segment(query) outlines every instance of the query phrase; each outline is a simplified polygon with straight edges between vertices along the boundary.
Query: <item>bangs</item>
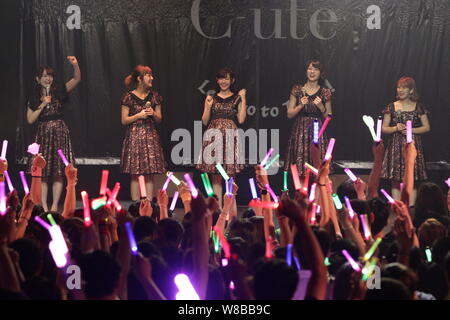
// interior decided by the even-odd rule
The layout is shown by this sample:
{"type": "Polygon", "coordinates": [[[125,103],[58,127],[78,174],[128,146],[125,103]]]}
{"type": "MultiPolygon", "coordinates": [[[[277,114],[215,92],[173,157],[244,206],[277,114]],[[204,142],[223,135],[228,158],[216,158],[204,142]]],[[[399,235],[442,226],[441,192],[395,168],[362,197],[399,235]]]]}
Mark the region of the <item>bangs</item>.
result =
{"type": "Polygon", "coordinates": [[[221,68],[216,74],[216,78],[219,79],[224,79],[228,77],[229,75],[230,79],[234,79],[234,75],[233,71],[229,68],[224,67],[226,68],[221,68]]]}
{"type": "Polygon", "coordinates": [[[397,81],[397,87],[405,87],[409,89],[415,89],[416,87],[415,81],[413,78],[407,77],[403,77],[397,81]]]}

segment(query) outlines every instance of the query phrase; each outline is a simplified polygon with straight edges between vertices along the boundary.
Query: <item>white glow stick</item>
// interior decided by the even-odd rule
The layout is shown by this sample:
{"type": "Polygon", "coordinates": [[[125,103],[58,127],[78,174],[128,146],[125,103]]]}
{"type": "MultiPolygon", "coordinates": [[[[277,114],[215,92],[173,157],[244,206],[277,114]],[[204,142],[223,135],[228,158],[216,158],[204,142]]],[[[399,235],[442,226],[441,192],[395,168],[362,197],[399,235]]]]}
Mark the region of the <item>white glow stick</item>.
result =
{"type": "Polygon", "coordinates": [[[377,127],[376,136],[376,140],[374,141],[379,142],[381,141],[382,122],[382,120],[380,116],[377,121],[377,127]]]}
{"type": "Polygon", "coordinates": [[[370,238],[371,234],[369,227],[367,224],[365,215],[361,214],[360,213],[360,218],[363,229],[365,240],[368,240],[370,238]]]}
{"type": "Polygon", "coordinates": [[[200,300],[200,299],[196,291],[190,281],[188,276],[184,274],[179,274],[175,276],[174,281],[179,291],[176,295],[176,300],[200,300]]]}
{"type": "Polygon", "coordinates": [[[311,202],[309,203],[314,202],[315,198],[316,192],[317,183],[313,183],[311,187],[309,198],[309,200],[307,201],[311,202]]]}
{"type": "Polygon", "coordinates": [[[257,195],[254,179],[252,178],[250,178],[249,181],[250,186],[252,195],[252,199],[256,199],[258,198],[257,195]]]}
{"type": "Polygon", "coordinates": [[[318,144],[319,136],[319,125],[318,120],[314,120],[313,127],[313,142],[314,144],[318,144]]]}
{"type": "Polygon", "coordinates": [[[413,121],[409,120],[407,121],[406,122],[406,142],[408,143],[412,143],[412,122],[413,121]]]}
{"type": "Polygon", "coordinates": [[[140,193],[141,198],[147,198],[146,188],[145,183],[145,179],[143,175],[140,175],[138,178],[139,181],[140,193]]]}
{"type": "Polygon", "coordinates": [[[229,180],[229,176],[228,175],[221,164],[219,163],[215,165],[217,166],[216,167],[219,172],[222,176],[225,181],[228,181],[229,180]]]}
{"type": "Polygon", "coordinates": [[[314,173],[316,175],[318,175],[318,169],[306,162],[305,161],[304,166],[305,168],[310,169],[310,171],[314,173]]]}
{"type": "Polygon", "coordinates": [[[168,171],[166,174],[169,178],[170,176],[171,181],[176,185],[179,186],[181,183],[182,182],[178,179],[176,177],[173,173],[173,172],[168,171]]]}
{"type": "Polygon", "coordinates": [[[324,156],[324,160],[329,160],[331,158],[331,154],[332,154],[335,143],[335,139],[333,138],[331,138],[328,145],[325,157],[324,156]]]}
{"type": "Polygon", "coordinates": [[[261,167],[264,167],[266,164],[268,160],[272,154],[274,150],[273,148],[270,148],[263,159],[260,164],[261,167]]]}
{"type": "Polygon", "coordinates": [[[395,202],[395,201],[384,189],[380,189],[380,190],[387,199],[389,203],[394,204],[395,202]]]}
{"type": "Polygon", "coordinates": [[[7,170],[5,170],[4,173],[5,178],[8,185],[9,190],[11,193],[14,189],[14,188],[11,181],[9,174],[7,170]]]}
{"type": "Polygon", "coordinates": [[[3,142],[0,158],[1,159],[5,160],[6,158],[6,154],[7,150],[8,142],[9,141],[5,140],[3,142]]]}
{"type": "Polygon", "coordinates": [[[179,194],[179,193],[177,190],[174,194],[170,207],[170,210],[173,211],[174,211],[176,204],[179,194]]]}
{"type": "Polygon", "coordinates": [[[353,182],[356,182],[357,180],[357,178],[349,168],[345,168],[344,171],[353,182]]]}
{"type": "Polygon", "coordinates": [[[374,130],[374,121],[372,117],[370,116],[365,115],[362,117],[364,122],[368,128],[371,134],[374,141],[377,139],[376,134],[374,130]]]}

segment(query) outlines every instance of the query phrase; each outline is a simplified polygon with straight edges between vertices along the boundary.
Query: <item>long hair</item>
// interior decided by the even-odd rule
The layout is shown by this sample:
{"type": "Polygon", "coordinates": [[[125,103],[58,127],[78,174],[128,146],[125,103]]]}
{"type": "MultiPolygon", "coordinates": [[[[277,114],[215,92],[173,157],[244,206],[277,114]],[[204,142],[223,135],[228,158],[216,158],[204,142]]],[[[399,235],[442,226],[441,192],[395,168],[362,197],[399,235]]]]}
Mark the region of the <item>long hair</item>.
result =
{"type": "Polygon", "coordinates": [[[135,90],[138,84],[138,78],[142,78],[147,74],[152,74],[152,70],[150,67],[142,65],[137,65],[133,70],[131,74],[126,77],[124,81],[125,86],[130,90],[135,90]]]}
{"type": "Polygon", "coordinates": [[[413,101],[418,101],[419,97],[419,95],[417,89],[415,80],[411,77],[401,77],[397,82],[397,87],[405,87],[411,90],[412,88],[413,92],[410,96],[410,99],[413,101]]]}
{"type": "MultiPolygon", "coordinates": [[[[311,59],[306,63],[305,74],[306,75],[308,69],[311,64],[312,66],[320,71],[320,76],[318,80],[318,84],[322,86],[324,85],[325,76],[325,72],[324,68],[322,64],[319,60],[315,60],[311,59]]],[[[307,75],[306,78],[307,80],[307,75]]]]}
{"type": "MultiPolygon", "coordinates": [[[[53,76],[53,81],[50,87],[49,94],[52,98],[52,99],[57,97],[57,84],[54,69],[48,66],[42,66],[40,67],[39,67],[35,75],[35,79],[36,77],[40,79],[41,79],[44,73],[44,71],[49,75],[53,76]]],[[[42,88],[43,86],[34,79],[34,87],[32,95],[30,96],[30,100],[33,104],[38,103],[41,101],[42,92],[42,88]]]]}

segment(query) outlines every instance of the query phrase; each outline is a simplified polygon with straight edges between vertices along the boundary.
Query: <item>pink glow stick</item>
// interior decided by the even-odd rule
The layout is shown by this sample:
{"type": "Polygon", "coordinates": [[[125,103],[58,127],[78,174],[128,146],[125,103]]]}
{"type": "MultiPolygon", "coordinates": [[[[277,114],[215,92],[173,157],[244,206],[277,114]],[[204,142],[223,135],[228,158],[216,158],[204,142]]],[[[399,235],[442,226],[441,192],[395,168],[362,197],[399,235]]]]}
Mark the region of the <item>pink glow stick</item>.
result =
{"type": "Polygon", "coordinates": [[[249,203],[249,207],[254,207],[272,209],[276,209],[279,207],[279,203],[277,202],[264,202],[254,199],[252,199],[249,203]]]}
{"type": "Polygon", "coordinates": [[[102,170],[102,176],[101,180],[100,193],[99,193],[101,196],[105,196],[106,194],[106,188],[108,180],[109,171],[107,170],[102,170]]]}
{"type": "Polygon", "coordinates": [[[91,223],[92,223],[91,218],[89,202],[88,195],[86,191],[82,191],[81,194],[83,204],[84,214],[84,223],[85,227],[90,227],[91,223]]]}
{"type": "Polygon", "coordinates": [[[357,181],[357,178],[349,168],[345,168],[344,170],[345,172],[352,181],[355,182],[357,181]]]}
{"type": "Polygon", "coordinates": [[[349,198],[346,196],[344,196],[345,204],[348,210],[349,215],[352,220],[354,218],[354,214],[355,214],[350,202],[349,198]]]}
{"type": "Polygon", "coordinates": [[[141,198],[147,198],[146,188],[145,183],[145,179],[143,175],[140,175],[138,178],[139,183],[140,191],[141,198]]]}
{"type": "Polygon", "coordinates": [[[267,190],[271,196],[274,201],[275,202],[279,202],[277,197],[273,190],[272,189],[269,184],[266,184],[265,186],[267,190]]]}
{"type": "Polygon", "coordinates": [[[350,264],[352,268],[356,271],[361,271],[361,269],[354,259],[353,259],[347,251],[348,250],[344,250],[346,249],[342,250],[342,253],[350,264]]]}
{"type": "Polygon", "coordinates": [[[322,125],[318,134],[318,138],[320,138],[325,130],[328,124],[331,119],[331,117],[329,116],[327,116],[322,125]]]}
{"type": "Polygon", "coordinates": [[[8,185],[9,190],[11,193],[14,189],[14,188],[11,181],[9,174],[7,170],[5,170],[4,173],[5,178],[8,185]]]}
{"type": "Polygon", "coordinates": [[[292,164],[291,167],[292,179],[293,177],[294,185],[296,190],[300,190],[301,189],[301,185],[299,176],[296,164],[292,164]]]}
{"type": "Polygon", "coordinates": [[[191,191],[191,194],[193,198],[197,198],[198,194],[198,192],[189,174],[187,173],[183,175],[191,191]]]}
{"type": "Polygon", "coordinates": [[[6,214],[6,196],[5,187],[6,187],[4,182],[0,182],[0,215],[2,215],[2,216],[6,214]]]}
{"type": "Polygon", "coordinates": [[[21,180],[25,194],[28,194],[30,192],[29,189],[27,181],[25,175],[24,171],[20,171],[19,174],[21,178],[21,180]]]}
{"type": "Polygon", "coordinates": [[[113,199],[117,199],[117,196],[119,192],[120,188],[120,183],[118,182],[117,181],[112,192],[111,196],[113,199]]]}
{"type": "Polygon", "coordinates": [[[43,227],[49,231],[51,226],[51,225],[46,222],[38,216],[34,216],[36,217],[34,218],[36,222],[37,222],[43,227]]]}
{"type": "Polygon", "coordinates": [[[163,185],[162,190],[165,191],[166,191],[171,180],[171,176],[174,174],[171,172],[170,172],[166,179],[164,184],[163,185]]]}
{"type": "Polygon", "coordinates": [[[107,200],[107,205],[109,205],[113,204],[118,212],[122,210],[122,207],[118,201],[113,195],[109,189],[110,188],[106,188],[106,193],[109,198],[108,202],[107,200]]]}
{"type": "Polygon", "coordinates": [[[332,154],[335,143],[335,139],[333,138],[331,138],[328,145],[327,150],[325,155],[324,160],[329,160],[331,158],[331,154],[332,154]]]}
{"type": "Polygon", "coordinates": [[[400,193],[402,193],[404,185],[404,183],[400,183],[400,193]]]}
{"type": "Polygon", "coordinates": [[[266,164],[268,160],[272,154],[274,150],[273,148],[270,148],[269,151],[268,151],[260,164],[261,167],[264,167],[266,164]]]}
{"type": "Polygon", "coordinates": [[[316,218],[317,210],[319,207],[316,203],[312,203],[311,212],[311,216],[310,223],[311,225],[315,225],[316,221],[316,218]]]}
{"type": "Polygon", "coordinates": [[[188,276],[184,274],[177,274],[174,279],[174,281],[179,291],[176,295],[176,300],[200,300],[199,296],[190,281],[188,276]]]}
{"type": "Polygon", "coordinates": [[[303,185],[303,189],[305,192],[306,193],[308,192],[309,184],[310,173],[310,169],[307,169],[305,175],[304,183],[303,185]]]}
{"type": "Polygon", "coordinates": [[[371,235],[371,233],[364,214],[359,214],[360,218],[363,229],[364,235],[365,240],[369,240],[371,235]]]}
{"type": "Polygon", "coordinates": [[[173,211],[174,211],[176,204],[179,194],[179,193],[177,190],[174,194],[170,207],[170,210],[173,211]]]}
{"type": "Polygon", "coordinates": [[[1,159],[5,160],[6,158],[6,154],[7,150],[8,142],[9,141],[5,140],[3,142],[0,158],[1,159]]]}
{"type": "Polygon", "coordinates": [[[265,256],[267,259],[271,259],[273,257],[273,253],[271,247],[272,238],[273,237],[269,236],[268,237],[266,240],[266,245],[265,256]]]}
{"type": "Polygon", "coordinates": [[[376,136],[376,140],[374,141],[379,142],[381,141],[381,139],[382,119],[379,117],[377,121],[377,127],[376,136]]]}
{"type": "Polygon", "coordinates": [[[307,201],[311,202],[309,203],[314,202],[316,195],[316,190],[317,184],[315,183],[313,183],[311,187],[309,198],[309,200],[307,201]]]}
{"type": "Polygon", "coordinates": [[[389,203],[393,204],[394,202],[395,204],[395,201],[384,189],[380,189],[380,190],[387,199],[389,203]]]}
{"type": "Polygon", "coordinates": [[[310,163],[305,162],[304,165],[305,168],[310,169],[310,171],[314,173],[316,175],[318,175],[318,169],[309,164],[310,163]]]}
{"type": "Polygon", "coordinates": [[[60,149],[58,150],[57,151],[61,159],[65,165],[66,166],[68,166],[69,162],[65,156],[62,150],[60,149]]]}
{"type": "Polygon", "coordinates": [[[407,121],[406,122],[406,142],[408,143],[412,143],[412,122],[413,121],[409,120],[407,121]]]}

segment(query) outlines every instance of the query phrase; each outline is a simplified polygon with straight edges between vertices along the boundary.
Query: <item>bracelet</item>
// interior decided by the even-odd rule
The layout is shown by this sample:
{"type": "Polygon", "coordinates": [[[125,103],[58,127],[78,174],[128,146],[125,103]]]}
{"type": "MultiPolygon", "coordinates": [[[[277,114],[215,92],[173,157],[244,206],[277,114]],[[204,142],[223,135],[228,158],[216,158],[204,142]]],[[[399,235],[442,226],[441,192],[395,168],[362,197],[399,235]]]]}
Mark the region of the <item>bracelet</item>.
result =
{"type": "Polygon", "coordinates": [[[316,182],[316,184],[323,187],[327,185],[325,184],[321,184],[318,182],[316,182]]]}

